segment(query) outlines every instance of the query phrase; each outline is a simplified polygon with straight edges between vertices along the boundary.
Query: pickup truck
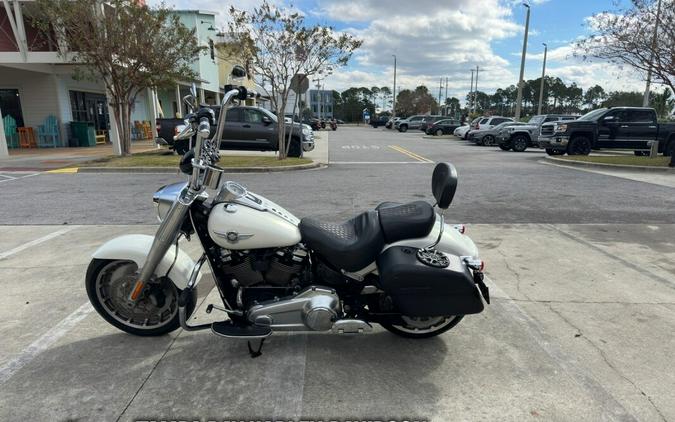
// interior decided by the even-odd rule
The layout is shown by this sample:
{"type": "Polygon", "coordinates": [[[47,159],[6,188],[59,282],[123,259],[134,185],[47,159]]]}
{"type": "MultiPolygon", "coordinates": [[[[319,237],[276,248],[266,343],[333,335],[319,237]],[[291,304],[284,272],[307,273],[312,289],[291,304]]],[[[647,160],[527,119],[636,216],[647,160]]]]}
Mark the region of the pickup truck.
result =
{"type": "MultiPolygon", "coordinates": [[[[225,150],[278,151],[277,117],[269,111],[261,107],[245,106],[230,108],[227,112],[222,138],[220,144],[220,149],[225,150]]],[[[174,142],[173,138],[177,127],[185,124],[183,119],[157,119],[158,143],[167,144],[179,154],[183,154],[189,150],[189,141],[185,140],[174,142]]],[[[290,133],[291,128],[293,128],[293,135],[289,151],[289,157],[301,157],[304,151],[311,151],[314,147],[314,140],[311,132],[298,123],[286,123],[286,133],[290,133]]],[[[217,119],[219,118],[220,106],[213,106],[217,119]]],[[[211,136],[215,136],[215,127],[211,127],[211,136]]]]}
{"type": "Polygon", "coordinates": [[[612,107],[596,109],[573,121],[547,123],[542,126],[538,142],[541,147],[545,148],[548,155],[588,155],[592,149],[606,148],[621,149],[633,149],[637,155],[642,155],[643,151],[649,149],[652,142],[659,141],[658,152],[670,155],[670,148],[675,140],[675,124],[658,124],[655,110],[651,108],[637,107],[612,107]]]}
{"type": "Polygon", "coordinates": [[[579,116],[552,114],[538,115],[532,116],[526,124],[522,125],[508,125],[501,130],[497,137],[497,142],[500,148],[505,151],[512,150],[516,152],[523,152],[529,147],[539,147],[538,140],[542,124],[546,123],[560,121],[569,121],[577,119],[579,116]]]}
{"type": "Polygon", "coordinates": [[[373,128],[377,128],[381,126],[385,126],[391,118],[388,116],[378,116],[380,117],[372,118],[370,120],[370,124],[373,128]]]}

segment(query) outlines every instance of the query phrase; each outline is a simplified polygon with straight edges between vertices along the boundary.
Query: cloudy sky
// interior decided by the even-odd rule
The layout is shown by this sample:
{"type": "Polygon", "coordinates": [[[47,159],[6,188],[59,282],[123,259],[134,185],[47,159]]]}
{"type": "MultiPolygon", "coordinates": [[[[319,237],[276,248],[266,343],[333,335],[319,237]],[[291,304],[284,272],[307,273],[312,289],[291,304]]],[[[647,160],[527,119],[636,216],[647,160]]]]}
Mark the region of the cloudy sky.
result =
{"type": "MultiPolygon", "coordinates": [[[[355,34],[365,41],[347,67],[327,78],[326,88],[340,91],[352,86],[393,86],[393,53],[397,56],[397,85],[408,89],[424,84],[437,94],[440,78],[448,78],[448,94],[463,99],[469,90],[471,78],[470,68],[480,67],[478,89],[488,92],[517,83],[522,47],[526,10],[518,0],[295,0],[291,5],[304,13],[309,24],[318,23],[355,34]]],[[[589,63],[573,57],[573,42],[588,32],[587,22],[594,13],[616,9],[616,0],[531,0],[531,14],[525,74],[526,80],[540,76],[543,56],[543,43],[549,44],[547,75],[559,77],[568,83],[575,82],[584,89],[597,83],[609,90],[643,90],[645,85],[638,76],[625,69],[599,62],[589,63]]],[[[198,9],[216,12],[219,25],[226,26],[229,5],[250,10],[257,4],[257,0],[164,0],[168,5],[181,9],[198,9]]],[[[274,0],[277,4],[290,5],[288,0],[274,0]]],[[[150,0],[151,5],[160,0],[150,0]]]]}

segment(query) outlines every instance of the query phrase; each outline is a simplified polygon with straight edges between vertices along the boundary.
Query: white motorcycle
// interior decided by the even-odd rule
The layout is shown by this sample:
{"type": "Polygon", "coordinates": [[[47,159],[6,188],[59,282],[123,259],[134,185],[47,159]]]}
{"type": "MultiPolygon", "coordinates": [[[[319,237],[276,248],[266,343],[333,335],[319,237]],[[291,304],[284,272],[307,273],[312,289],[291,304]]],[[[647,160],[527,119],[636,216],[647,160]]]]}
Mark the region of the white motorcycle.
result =
{"type": "MultiPolygon", "coordinates": [[[[143,336],[163,335],[180,327],[189,331],[208,329],[219,336],[249,340],[249,350],[254,357],[259,355],[264,339],[276,331],[318,331],[344,334],[369,333],[375,323],[398,335],[415,338],[436,336],[454,327],[466,314],[480,313],[484,309],[482,297],[489,303],[489,292],[483,281],[483,265],[474,242],[464,234],[464,226],[445,224],[443,214],[453,200],[457,184],[457,171],[450,163],[439,163],[434,169],[431,182],[435,206],[421,200],[405,204],[384,203],[341,224],[331,224],[310,218],[299,219],[277,204],[235,182],[221,180],[223,172],[216,165],[226,112],[221,112],[216,124],[213,110],[204,106],[187,117],[188,125],[175,139],[192,139],[195,148],[181,159],[181,170],[190,175],[189,181],[163,187],[153,195],[161,222],[155,236],[125,235],[108,241],[95,252],[86,274],[87,293],[94,308],[109,323],[126,332],[143,336]],[[204,263],[209,265],[223,305],[208,304],[206,312],[217,310],[226,314],[221,322],[189,326],[188,321],[196,305],[198,283],[204,263]],[[196,235],[204,252],[195,263],[177,244],[181,236],[189,240],[196,235]],[[208,139],[212,124],[217,125],[213,139],[208,139]],[[256,349],[251,348],[251,339],[259,342],[256,349]]],[[[222,103],[222,110],[253,96],[245,88],[228,85],[222,103]]],[[[233,75],[244,76],[243,68],[236,66],[233,75]]],[[[193,106],[196,97],[193,93],[184,100],[193,106]]]]}

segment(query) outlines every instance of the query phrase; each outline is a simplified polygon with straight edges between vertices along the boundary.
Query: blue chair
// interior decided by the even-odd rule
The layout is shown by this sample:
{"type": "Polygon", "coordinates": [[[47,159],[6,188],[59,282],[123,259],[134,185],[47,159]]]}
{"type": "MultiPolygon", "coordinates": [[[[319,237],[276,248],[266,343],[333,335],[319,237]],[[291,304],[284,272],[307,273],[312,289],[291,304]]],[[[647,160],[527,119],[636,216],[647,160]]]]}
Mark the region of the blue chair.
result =
{"type": "Polygon", "coordinates": [[[8,115],[3,118],[4,131],[7,142],[8,148],[18,148],[18,141],[19,137],[18,137],[16,121],[12,116],[8,115]]]}
{"type": "Polygon", "coordinates": [[[39,147],[54,147],[60,146],[60,133],[59,128],[58,121],[56,117],[51,115],[45,119],[44,124],[38,126],[38,143],[39,147]]]}

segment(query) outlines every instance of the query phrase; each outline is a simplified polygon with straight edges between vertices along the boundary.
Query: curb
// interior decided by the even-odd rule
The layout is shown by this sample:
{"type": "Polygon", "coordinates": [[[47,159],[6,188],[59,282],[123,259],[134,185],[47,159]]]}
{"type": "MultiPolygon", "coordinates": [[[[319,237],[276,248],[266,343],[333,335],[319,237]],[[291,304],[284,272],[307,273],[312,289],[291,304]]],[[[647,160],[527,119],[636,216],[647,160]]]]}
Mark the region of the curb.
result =
{"type": "Polygon", "coordinates": [[[445,135],[439,136],[427,135],[423,135],[422,138],[425,139],[439,140],[450,139],[461,139],[453,135],[445,135]]]}
{"type": "Polygon", "coordinates": [[[573,167],[586,167],[600,169],[606,169],[629,170],[648,172],[658,172],[675,173],[675,168],[671,167],[643,166],[627,165],[600,163],[585,162],[570,160],[555,158],[549,156],[545,156],[544,160],[562,165],[567,165],[573,167]]]}
{"type": "MultiPolygon", "coordinates": [[[[180,172],[177,168],[173,167],[79,167],[77,173],[151,173],[174,174],[179,174],[180,172]]],[[[317,162],[313,163],[281,167],[222,167],[223,173],[266,173],[314,169],[322,167],[321,163],[317,162]]]]}

